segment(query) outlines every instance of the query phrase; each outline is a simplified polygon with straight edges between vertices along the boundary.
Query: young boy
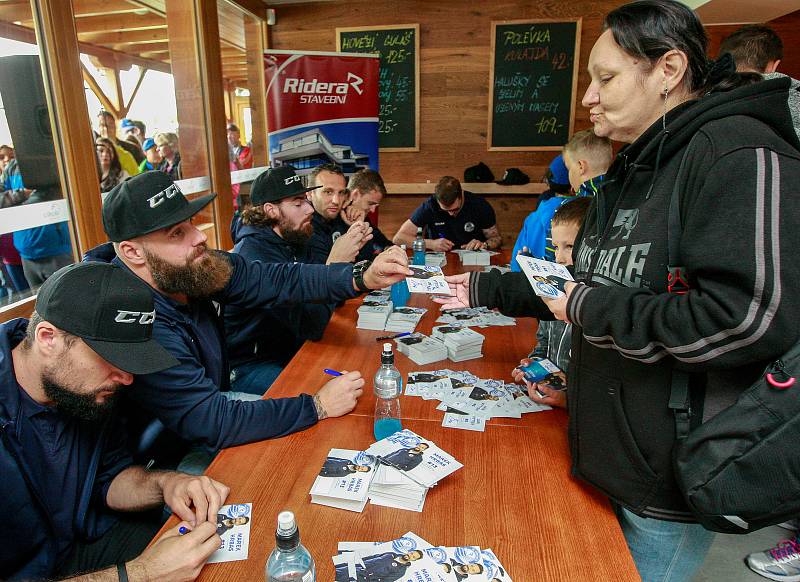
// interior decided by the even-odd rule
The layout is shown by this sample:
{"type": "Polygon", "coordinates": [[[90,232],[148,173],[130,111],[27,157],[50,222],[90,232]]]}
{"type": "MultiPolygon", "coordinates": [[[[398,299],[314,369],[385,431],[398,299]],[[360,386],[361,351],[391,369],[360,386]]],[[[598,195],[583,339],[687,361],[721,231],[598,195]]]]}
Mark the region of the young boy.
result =
{"type": "MultiPolygon", "coordinates": [[[[579,197],[594,196],[605,172],[611,164],[613,152],[610,141],[606,138],[597,137],[590,129],[575,133],[564,147],[562,155],[568,176],[568,180],[576,195],[570,195],[568,191],[558,193],[553,197],[546,199],[541,197],[537,209],[527,217],[511,255],[515,258],[519,251],[525,249],[533,257],[555,261],[550,229],[550,221],[560,206],[579,197]]],[[[511,260],[511,267],[513,271],[521,270],[516,260],[511,260]]]]}
{"type": "MultiPolygon", "coordinates": [[[[590,197],[580,197],[564,204],[556,211],[551,223],[553,244],[556,262],[562,265],[571,266],[573,262],[572,254],[574,242],[576,238],[592,200],[590,197]]],[[[556,320],[557,321],[540,321],[537,333],[537,345],[531,354],[520,362],[521,367],[527,365],[532,361],[547,358],[563,371],[568,368],[571,346],[571,324],[556,320]]],[[[561,407],[566,407],[566,396],[564,389],[567,383],[565,374],[562,372],[557,375],[561,378],[563,386],[557,389],[541,383],[535,384],[525,381],[531,399],[538,403],[561,407]],[[538,396],[537,391],[544,395],[544,397],[538,396]]],[[[522,373],[519,369],[514,369],[512,373],[515,381],[520,382],[524,380],[522,373]]]]}

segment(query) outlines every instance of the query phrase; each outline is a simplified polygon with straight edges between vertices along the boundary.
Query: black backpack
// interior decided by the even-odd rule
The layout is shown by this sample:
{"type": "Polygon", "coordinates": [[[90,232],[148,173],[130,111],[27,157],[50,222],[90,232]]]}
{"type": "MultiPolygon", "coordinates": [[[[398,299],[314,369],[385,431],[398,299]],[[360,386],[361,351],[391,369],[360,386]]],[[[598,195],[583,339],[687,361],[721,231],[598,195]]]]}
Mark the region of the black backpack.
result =
{"type": "MultiPolygon", "coordinates": [[[[796,380],[800,373],[800,343],[796,343],[788,352],[767,366],[757,381],[742,393],[735,403],[706,422],[692,429],[688,374],[674,369],[669,406],[675,413],[677,441],[673,450],[674,468],[677,482],[694,517],[708,530],[732,534],[744,534],[800,516],[800,455],[796,449],[800,439],[800,383],[796,380]]],[[[680,262],[678,245],[681,229],[678,190],[674,188],[670,204],[668,233],[669,263],[668,285],[671,293],[685,293],[689,286],[680,262]]]]}

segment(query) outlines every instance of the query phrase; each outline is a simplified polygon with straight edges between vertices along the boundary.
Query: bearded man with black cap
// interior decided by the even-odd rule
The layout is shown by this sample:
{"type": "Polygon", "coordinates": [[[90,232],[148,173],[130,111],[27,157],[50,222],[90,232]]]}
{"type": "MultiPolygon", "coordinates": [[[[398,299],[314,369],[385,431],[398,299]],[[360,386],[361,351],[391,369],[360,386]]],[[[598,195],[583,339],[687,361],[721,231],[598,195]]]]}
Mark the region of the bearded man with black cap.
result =
{"type": "MultiPolygon", "coordinates": [[[[234,390],[261,395],[266,391],[306,340],[320,340],[335,307],[334,303],[305,303],[288,306],[284,305],[266,309],[244,305],[227,305],[223,311],[231,370],[231,385],[234,390]]],[[[313,233],[312,218],[314,209],[306,194],[320,186],[305,187],[291,165],[268,169],[257,177],[251,187],[252,206],[243,212],[241,227],[237,229],[234,252],[251,262],[256,260],[268,263],[300,263],[306,251],[306,244],[313,233]]],[[[326,264],[353,262],[365,242],[372,238],[370,225],[365,222],[356,222],[333,243],[326,264]]]]}
{"type": "Polygon", "coordinates": [[[118,390],[133,383],[134,375],[157,373],[179,363],[151,337],[155,317],[154,302],[148,287],[118,266],[85,262],[57,270],[41,287],[31,320],[16,319],[0,325],[0,474],[2,478],[0,545],[0,579],[34,580],[104,569],[75,579],[84,580],[150,580],[193,579],[221,542],[216,533],[216,513],[228,495],[228,487],[210,479],[173,472],[151,471],[135,466],[126,452],[123,432],[115,429],[117,420],[111,405],[118,390]],[[161,526],[161,504],[166,502],[183,521],[139,556],[161,526]],[[180,537],[179,527],[192,531],[180,537]],[[140,513],[153,508],[156,514],[140,513]]]}
{"type": "Polygon", "coordinates": [[[201,471],[220,448],[286,435],[304,429],[329,416],[339,416],[352,411],[365,383],[358,371],[349,372],[328,382],[313,396],[305,394],[290,399],[242,400],[242,394],[230,393],[230,372],[221,320],[212,301],[223,305],[234,304],[254,309],[310,302],[337,303],[370,289],[382,288],[409,276],[406,254],[393,248],[379,255],[370,265],[316,265],[251,263],[239,255],[206,250],[206,236],[191,223],[191,218],[216,197],[214,193],[188,201],[175,183],[162,172],[148,172],[131,178],[110,191],[103,204],[103,220],[106,233],[113,242],[91,251],[88,259],[110,260],[127,268],[151,287],[158,313],[154,326],[154,338],[180,361],[178,367],[138,377],[128,398],[146,414],[153,416],[188,443],[204,445],[208,454],[191,468],[201,471]]]}

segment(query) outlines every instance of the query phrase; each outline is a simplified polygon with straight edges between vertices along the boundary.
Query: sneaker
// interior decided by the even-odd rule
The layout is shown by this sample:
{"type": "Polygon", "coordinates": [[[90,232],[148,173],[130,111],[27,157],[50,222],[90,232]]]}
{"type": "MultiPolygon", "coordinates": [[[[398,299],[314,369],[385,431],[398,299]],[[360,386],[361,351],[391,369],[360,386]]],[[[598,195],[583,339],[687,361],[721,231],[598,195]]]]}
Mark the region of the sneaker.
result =
{"type": "Polygon", "coordinates": [[[757,574],[772,580],[787,582],[800,582],[800,543],[794,540],[783,540],[775,547],[764,551],[750,554],[745,559],[747,566],[757,574]]]}

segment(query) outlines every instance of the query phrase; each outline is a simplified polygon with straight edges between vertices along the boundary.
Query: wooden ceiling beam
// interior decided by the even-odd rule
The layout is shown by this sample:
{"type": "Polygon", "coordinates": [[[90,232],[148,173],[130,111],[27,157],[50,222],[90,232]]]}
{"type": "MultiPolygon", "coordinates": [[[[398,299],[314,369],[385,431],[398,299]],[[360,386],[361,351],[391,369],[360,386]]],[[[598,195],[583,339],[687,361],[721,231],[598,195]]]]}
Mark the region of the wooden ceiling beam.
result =
{"type": "Polygon", "coordinates": [[[144,8],[133,5],[125,0],[73,0],[73,7],[76,19],[104,15],[116,14],[120,15],[141,12],[144,8]]]}
{"type": "Polygon", "coordinates": [[[88,17],[76,19],[76,29],[79,35],[83,33],[102,32],[110,32],[159,29],[166,29],[166,22],[163,17],[149,13],[145,15],[131,14],[122,15],[116,14],[88,17]]]}
{"type": "Polygon", "coordinates": [[[166,28],[161,28],[150,30],[138,30],[123,32],[97,32],[83,33],[78,35],[81,41],[93,44],[106,45],[123,45],[141,43],[145,43],[162,42],[167,40],[167,32],[166,28]]]}
{"type": "MultiPolygon", "coordinates": [[[[118,63],[120,69],[125,70],[134,64],[147,68],[167,73],[171,72],[170,66],[163,62],[143,58],[107,48],[84,42],[79,42],[78,46],[81,53],[118,63]]],[[[36,44],[35,32],[31,29],[5,22],[0,22],[0,37],[11,39],[32,44],[36,44]]]]}
{"type": "Polygon", "coordinates": [[[136,54],[141,56],[145,52],[159,52],[166,51],[168,57],[169,46],[167,41],[163,41],[161,42],[128,44],[116,45],[111,45],[109,48],[128,54],[136,54]]]}

